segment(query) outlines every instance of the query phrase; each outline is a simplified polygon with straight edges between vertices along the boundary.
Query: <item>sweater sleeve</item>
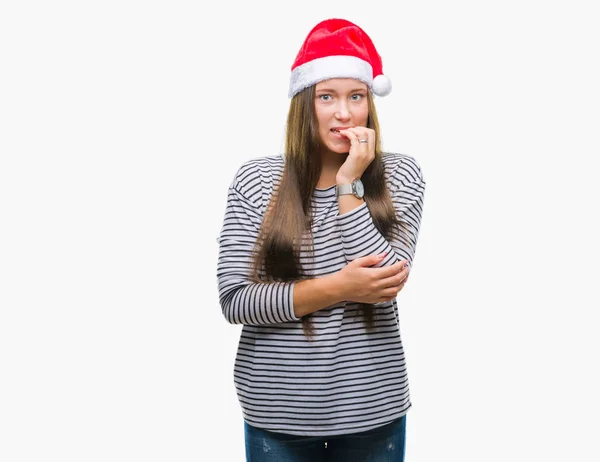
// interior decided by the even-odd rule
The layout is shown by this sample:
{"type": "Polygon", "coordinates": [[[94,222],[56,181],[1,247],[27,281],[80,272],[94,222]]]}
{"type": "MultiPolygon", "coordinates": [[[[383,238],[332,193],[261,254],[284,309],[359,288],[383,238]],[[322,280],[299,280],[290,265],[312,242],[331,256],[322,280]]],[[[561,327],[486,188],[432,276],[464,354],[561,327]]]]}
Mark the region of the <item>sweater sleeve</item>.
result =
{"type": "Polygon", "coordinates": [[[223,224],[218,239],[219,248],[217,268],[217,281],[220,303],[224,317],[232,324],[246,324],[251,325],[274,324],[300,320],[294,315],[293,302],[293,294],[294,282],[276,282],[252,283],[249,279],[254,246],[262,220],[259,204],[250,199],[243,193],[244,187],[236,177],[229,188],[223,224]]]}
{"type": "Polygon", "coordinates": [[[388,253],[385,259],[375,266],[389,266],[407,258],[411,267],[415,254],[423,209],[424,197],[426,183],[424,179],[419,165],[413,157],[406,157],[399,162],[390,175],[389,185],[390,193],[397,217],[403,224],[402,228],[395,226],[388,242],[375,226],[366,202],[346,213],[337,216],[338,225],[340,229],[343,248],[348,262],[357,258],[373,254],[388,253]]]}

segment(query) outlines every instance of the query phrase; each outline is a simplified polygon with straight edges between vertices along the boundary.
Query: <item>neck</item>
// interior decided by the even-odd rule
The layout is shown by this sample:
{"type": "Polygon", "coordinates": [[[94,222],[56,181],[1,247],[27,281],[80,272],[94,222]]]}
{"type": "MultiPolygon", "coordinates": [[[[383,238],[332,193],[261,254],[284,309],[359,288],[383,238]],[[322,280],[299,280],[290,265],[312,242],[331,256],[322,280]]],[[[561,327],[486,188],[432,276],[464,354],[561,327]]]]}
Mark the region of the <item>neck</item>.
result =
{"type": "Polygon", "coordinates": [[[336,176],[339,169],[345,161],[349,153],[338,153],[327,151],[321,155],[322,165],[320,178],[317,187],[322,188],[326,188],[336,184],[336,176]]]}

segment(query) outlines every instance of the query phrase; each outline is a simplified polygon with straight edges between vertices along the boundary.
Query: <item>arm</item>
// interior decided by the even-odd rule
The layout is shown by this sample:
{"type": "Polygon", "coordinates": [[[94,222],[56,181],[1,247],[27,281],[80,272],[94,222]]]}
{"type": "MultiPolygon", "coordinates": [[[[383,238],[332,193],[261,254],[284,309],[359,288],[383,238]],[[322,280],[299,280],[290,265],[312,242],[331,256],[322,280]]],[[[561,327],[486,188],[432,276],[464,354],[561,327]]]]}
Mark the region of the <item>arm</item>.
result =
{"type": "Polygon", "coordinates": [[[219,253],[217,267],[217,280],[220,303],[224,317],[232,324],[247,324],[254,325],[280,323],[299,320],[293,311],[293,282],[252,283],[249,279],[254,246],[262,220],[259,205],[245,197],[235,179],[229,188],[223,225],[219,237],[219,253]]]}
{"type": "MultiPolygon", "coordinates": [[[[404,225],[404,229],[394,228],[389,242],[384,238],[375,226],[366,203],[362,202],[355,208],[340,214],[337,218],[340,229],[343,246],[348,262],[365,255],[388,252],[387,258],[375,266],[388,266],[405,259],[412,265],[415,253],[422,214],[425,189],[426,184],[423,178],[421,170],[415,159],[408,158],[400,161],[390,176],[390,193],[397,216],[404,225]]],[[[340,211],[348,210],[349,206],[344,209],[340,206],[340,211]]]]}
{"type": "Polygon", "coordinates": [[[335,273],[319,278],[289,282],[275,282],[255,283],[249,282],[249,274],[253,249],[262,220],[259,204],[252,201],[243,194],[240,186],[234,181],[229,189],[223,226],[218,239],[219,245],[219,255],[217,269],[217,278],[220,303],[224,317],[229,323],[256,325],[298,321],[300,317],[341,301],[341,286],[335,273]]]}
{"type": "Polygon", "coordinates": [[[342,289],[343,285],[339,281],[338,272],[313,279],[297,281],[294,286],[294,311],[296,316],[300,317],[311,313],[343,301],[342,289]]]}

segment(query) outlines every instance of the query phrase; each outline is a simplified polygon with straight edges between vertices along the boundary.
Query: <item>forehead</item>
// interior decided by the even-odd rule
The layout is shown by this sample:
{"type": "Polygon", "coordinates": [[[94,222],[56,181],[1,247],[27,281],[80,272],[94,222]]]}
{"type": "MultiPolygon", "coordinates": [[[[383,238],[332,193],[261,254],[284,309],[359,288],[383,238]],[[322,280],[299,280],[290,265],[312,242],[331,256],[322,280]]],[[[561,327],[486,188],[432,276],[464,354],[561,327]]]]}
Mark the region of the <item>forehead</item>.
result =
{"type": "Polygon", "coordinates": [[[349,91],[366,90],[368,86],[363,82],[359,80],[350,78],[334,78],[318,82],[315,88],[316,91],[323,90],[332,90],[338,92],[345,92],[349,91]]]}

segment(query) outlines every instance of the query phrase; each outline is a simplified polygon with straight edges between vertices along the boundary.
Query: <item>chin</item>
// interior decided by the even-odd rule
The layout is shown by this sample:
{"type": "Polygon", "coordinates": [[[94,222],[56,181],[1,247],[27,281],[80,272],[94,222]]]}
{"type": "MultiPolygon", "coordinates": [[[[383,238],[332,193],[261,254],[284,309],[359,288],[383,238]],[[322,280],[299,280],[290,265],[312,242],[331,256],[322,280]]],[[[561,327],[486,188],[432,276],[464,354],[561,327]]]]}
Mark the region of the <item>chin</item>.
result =
{"type": "Polygon", "coordinates": [[[347,154],[349,153],[349,149],[347,146],[341,145],[336,145],[332,146],[328,145],[327,147],[329,151],[339,154],[347,154]]]}

